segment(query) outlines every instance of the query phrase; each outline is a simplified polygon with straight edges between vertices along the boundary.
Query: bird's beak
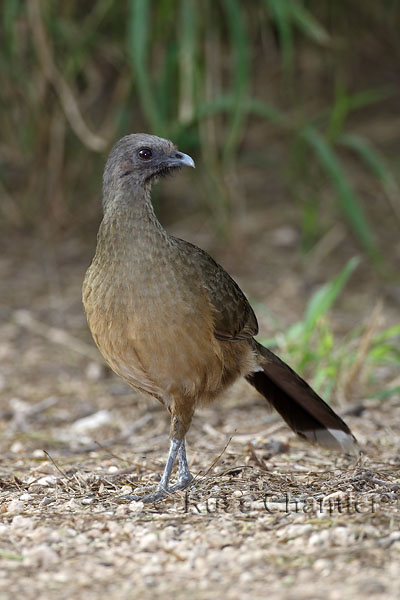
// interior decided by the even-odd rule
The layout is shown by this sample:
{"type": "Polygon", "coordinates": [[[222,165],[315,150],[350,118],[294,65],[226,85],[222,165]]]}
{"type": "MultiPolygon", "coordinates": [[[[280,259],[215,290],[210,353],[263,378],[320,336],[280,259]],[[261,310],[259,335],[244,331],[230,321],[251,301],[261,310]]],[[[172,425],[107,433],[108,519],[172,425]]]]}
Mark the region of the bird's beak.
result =
{"type": "Polygon", "coordinates": [[[176,166],[186,166],[195,168],[195,164],[193,159],[188,155],[184,153],[178,151],[173,157],[174,162],[176,166]]]}

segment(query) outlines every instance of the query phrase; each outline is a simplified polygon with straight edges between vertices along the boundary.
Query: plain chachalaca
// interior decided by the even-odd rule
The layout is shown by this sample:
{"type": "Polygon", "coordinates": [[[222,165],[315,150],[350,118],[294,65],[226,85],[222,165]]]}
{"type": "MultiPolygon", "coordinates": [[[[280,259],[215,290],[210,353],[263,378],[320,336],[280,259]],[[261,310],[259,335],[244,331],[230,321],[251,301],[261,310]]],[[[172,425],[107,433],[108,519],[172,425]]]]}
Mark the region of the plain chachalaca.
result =
{"type": "Polygon", "coordinates": [[[324,447],[353,453],[357,449],[356,441],[347,425],[292,369],[254,339],[258,331],[257,321],[251,306],[235,281],[207,253],[190,243],[168,234],[155,216],[151,201],[151,186],[160,177],[183,166],[195,167],[192,158],[178,150],[170,141],[146,134],[133,134],[122,138],[112,149],[105,168],[103,180],[103,199],[104,217],[99,229],[96,253],[83,283],[83,301],[90,329],[97,346],[112,369],[133,387],[158,399],[171,413],[170,450],[163,474],[155,493],[134,497],[147,502],[155,501],[176,490],[185,488],[192,479],[186,459],[185,438],[197,406],[210,403],[241,375],[264,396],[297,435],[324,447]],[[169,486],[170,475],[177,457],[179,461],[177,484],[169,486]]]}

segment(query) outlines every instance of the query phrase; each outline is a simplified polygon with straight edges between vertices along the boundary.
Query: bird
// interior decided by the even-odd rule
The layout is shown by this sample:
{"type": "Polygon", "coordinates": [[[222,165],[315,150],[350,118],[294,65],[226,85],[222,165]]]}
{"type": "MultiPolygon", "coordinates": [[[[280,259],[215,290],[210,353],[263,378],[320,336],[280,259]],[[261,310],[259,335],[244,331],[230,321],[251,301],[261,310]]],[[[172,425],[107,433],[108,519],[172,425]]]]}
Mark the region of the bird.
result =
{"type": "Polygon", "coordinates": [[[258,330],[258,323],[253,309],[239,286],[223,268],[206,252],[193,244],[168,233],[157,218],[151,201],[151,190],[154,183],[184,166],[195,167],[194,159],[179,150],[171,141],[149,134],[134,133],[125,136],[113,146],[105,166],[103,178],[103,218],[99,228],[95,255],[85,275],[82,291],[83,304],[92,336],[105,360],[114,372],[134,388],[157,399],[170,413],[170,444],[168,457],[159,484],[148,493],[129,497],[144,502],[154,502],[188,486],[193,479],[188,466],[185,441],[196,407],[210,403],[239,378],[244,377],[267,401],[299,437],[324,447],[350,454],[357,453],[357,441],[347,425],[300,376],[271,351],[255,340],[258,330]],[[170,485],[170,479],[176,461],[178,465],[176,484],[170,485]]]}

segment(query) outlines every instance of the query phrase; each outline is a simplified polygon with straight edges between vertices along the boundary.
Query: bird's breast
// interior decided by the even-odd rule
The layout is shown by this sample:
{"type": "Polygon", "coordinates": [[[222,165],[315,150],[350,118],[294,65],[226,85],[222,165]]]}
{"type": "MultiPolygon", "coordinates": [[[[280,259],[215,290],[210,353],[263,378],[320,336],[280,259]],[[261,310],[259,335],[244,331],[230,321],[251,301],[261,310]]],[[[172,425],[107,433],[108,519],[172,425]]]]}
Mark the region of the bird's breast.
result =
{"type": "Polygon", "coordinates": [[[145,261],[130,260],[128,269],[126,263],[110,265],[105,270],[103,265],[92,264],[85,280],[83,298],[90,329],[101,352],[114,371],[134,386],[159,396],[185,392],[194,395],[220,385],[223,368],[223,359],[218,342],[214,338],[214,320],[209,300],[198,278],[187,277],[184,266],[171,262],[171,256],[147,256],[145,261]]]}

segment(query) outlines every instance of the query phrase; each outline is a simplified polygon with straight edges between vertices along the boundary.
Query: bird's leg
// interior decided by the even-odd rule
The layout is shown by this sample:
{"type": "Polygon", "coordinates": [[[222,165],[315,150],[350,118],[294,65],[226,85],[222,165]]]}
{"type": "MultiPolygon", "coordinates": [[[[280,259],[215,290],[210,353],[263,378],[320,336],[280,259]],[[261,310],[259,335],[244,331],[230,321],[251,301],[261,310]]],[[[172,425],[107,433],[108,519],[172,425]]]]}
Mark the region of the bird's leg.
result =
{"type": "Polygon", "coordinates": [[[167,493],[169,490],[169,481],[174,464],[175,464],[176,458],[181,447],[185,440],[179,440],[173,438],[170,443],[170,448],[169,453],[163,473],[160,482],[158,486],[158,490],[165,490],[167,493]]]}
{"type": "MultiPolygon", "coordinates": [[[[173,491],[176,491],[172,488],[169,488],[169,479],[179,451],[184,441],[173,438],[170,443],[170,449],[163,473],[160,481],[155,492],[144,496],[134,495],[125,496],[126,499],[130,500],[141,501],[147,503],[154,502],[163,498],[173,491]]],[[[184,453],[186,465],[186,470],[187,468],[186,454],[184,453]]],[[[179,463],[181,463],[181,454],[179,454],[179,463]]],[[[174,488],[178,490],[182,488],[174,488]]],[[[179,483],[179,479],[178,481],[177,486],[179,483]]]]}
{"type": "Polygon", "coordinates": [[[178,490],[183,489],[188,486],[193,479],[193,475],[190,473],[187,460],[186,454],[185,439],[183,439],[179,449],[179,455],[178,479],[177,483],[170,487],[170,491],[174,491],[178,490]]]}
{"type": "MultiPolygon", "coordinates": [[[[155,492],[141,496],[137,495],[133,496],[125,496],[126,499],[138,501],[140,500],[147,503],[154,502],[165,497],[169,494],[184,488],[190,483],[193,478],[189,471],[186,455],[185,442],[185,435],[190,425],[194,411],[193,403],[190,404],[186,402],[184,405],[186,410],[182,411],[178,417],[176,409],[177,404],[175,400],[174,408],[171,411],[170,450],[162,476],[155,492]],[[169,481],[177,456],[179,456],[178,478],[177,482],[173,486],[169,486],[169,481]]],[[[144,491],[143,487],[136,491],[144,491]]]]}

